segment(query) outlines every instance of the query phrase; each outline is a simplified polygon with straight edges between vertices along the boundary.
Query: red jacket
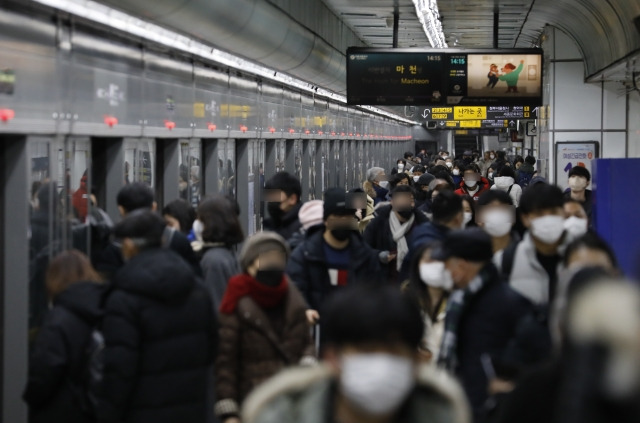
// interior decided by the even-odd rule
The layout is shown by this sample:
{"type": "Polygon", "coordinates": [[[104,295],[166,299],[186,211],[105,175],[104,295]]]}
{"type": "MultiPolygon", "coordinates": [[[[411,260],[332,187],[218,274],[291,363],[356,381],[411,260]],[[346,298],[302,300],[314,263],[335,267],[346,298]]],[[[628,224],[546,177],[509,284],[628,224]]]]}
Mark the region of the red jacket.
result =
{"type": "Polygon", "coordinates": [[[460,182],[460,186],[455,192],[455,194],[463,196],[468,195],[472,197],[473,199],[477,201],[480,195],[486,191],[490,190],[490,184],[488,180],[483,176],[478,184],[479,188],[473,195],[469,192],[467,187],[464,182],[464,180],[460,182]]]}

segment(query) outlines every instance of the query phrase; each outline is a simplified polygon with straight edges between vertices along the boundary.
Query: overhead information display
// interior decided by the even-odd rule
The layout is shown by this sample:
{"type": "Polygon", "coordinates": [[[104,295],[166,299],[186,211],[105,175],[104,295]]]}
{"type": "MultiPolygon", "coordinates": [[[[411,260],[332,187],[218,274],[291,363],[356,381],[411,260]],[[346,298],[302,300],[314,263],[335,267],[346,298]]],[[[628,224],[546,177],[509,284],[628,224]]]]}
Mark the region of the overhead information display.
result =
{"type": "MultiPolygon", "coordinates": [[[[347,102],[351,105],[425,105],[426,109],[441,106],[484,106],[504,107],[515,106],[533,108],[542,104],[542,49],[465,50],[447,49],[437,50],[360,48],[352,47],[347,50],[347,102]]],[[[490,117],[472,116],[466,116],[459,119],[493,119],[490,117]]]]}

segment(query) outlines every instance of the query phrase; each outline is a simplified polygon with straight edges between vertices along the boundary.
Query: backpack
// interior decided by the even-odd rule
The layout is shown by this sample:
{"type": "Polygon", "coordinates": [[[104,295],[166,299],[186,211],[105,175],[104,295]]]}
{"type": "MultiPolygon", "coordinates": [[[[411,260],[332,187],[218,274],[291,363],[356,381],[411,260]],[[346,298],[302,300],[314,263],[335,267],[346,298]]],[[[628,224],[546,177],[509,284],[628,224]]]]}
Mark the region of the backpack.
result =
{"type": "Polygon", "coordinates": [[[515,255],[517,250],[517,248],[520,242],[512,242],[504,251],[502,257],[502,266],[501,273],[504,280],[509,281],[515,259],[515,255]]]}
{"type": "Polygon", "coordinates": [[[523,189],[527,187],[531,181],[533,177],[533,173],[525,172],[520,172],[519,170],[518,174],[517,178],[518,178],[517,182],[523,189]]]}
{"type": "Polygon", "coordinates": [[[77,378],[72,381],[72,389],[79,403],[80,407],[85,414],[89,416],[95,417],[97,412],[98,400],[103,379],[104,369],[104,354],[105,344],[104,337],[97,325],[91,330],[89,339],[83,353],[83,360],[80,371],[77,378]]]}

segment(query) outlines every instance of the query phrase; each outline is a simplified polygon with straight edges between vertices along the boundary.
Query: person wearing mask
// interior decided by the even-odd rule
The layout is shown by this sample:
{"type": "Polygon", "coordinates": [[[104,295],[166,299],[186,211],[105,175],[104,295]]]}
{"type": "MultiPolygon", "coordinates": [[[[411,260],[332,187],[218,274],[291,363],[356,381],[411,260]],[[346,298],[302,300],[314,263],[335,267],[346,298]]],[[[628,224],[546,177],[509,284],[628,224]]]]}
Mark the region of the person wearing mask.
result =
{"type": "Polygon", "coordinates": [[[569,188],[567,188],[564,194],[565,198],[576,200],[582,204],[589,219],[591,219],[592,210],[593,204],[592,191],[587,188],[591,181],[591,174],[585,167],[579,166],[575,166],[569,172],[569,188]]]}
{"type": "Polygon", "coordinates": [[[443,188],[434,190],[435,197],[433,198],[431,206],[432,214],[432,220],[417,227],[410,236],[409,243],[410,256],[421,246],[436,241],[442,241],[447,234],[452,230],[462,229],[464,222],[464,216],[462,198],[454,193],[449,189],[443,188]]]}
{"type": "Polygon", "coordinates": [[[213,362],[217,348],[217,319],[210,295],[200,283],[189,265],[171,249],[162,247],[162,239],[166,225],[161,217],[149,210],[137,210],[128,214],[114,229],[114,235],[121,241],[123,258],[127,261],[112,279],[110,292],[105,303],[102,331],[105,343],[103,381],[97,412],[98,423],[127,422],[133,423],[191,421],[206,421],[212,407],[209,386],[213,362]]]}
{"type": "Polygon", "coordinates": [[[399,185],[391,193],[391,205],[379,207],[376,211],[374,218],[364,231],[363,238],[366,243],[375,250],[379,251],[382,270],[387,281],[396,284],[401,282],[398,277],[403,261],[408,252],[407,240],[415,226],[429,222],[425,215],[415,209],[414,191],[411,187],[399,185]]]}
{"type": "Polygon", "coordinates": [[[399,159],[396,164],[396,165],[397,166],[392,169],[391,174],[394,175],[398,173],[404,173],[408,171],[409,169],[407,166],[407,161],[403,159],[399,159]]]}
{"type": "Polygon", "coordinates": [[[457,188],[461,187],[464,168],[465,168],[465,164],[461,162],[457,161],[455,161],[453,166],[452,173],[452,177],[454,185],[457,188]]]}
{"type": "MultiPolygon", "coordinates": [[[[147,185],[140,182],[134,182],[121,188],[117,196],[117,202],[119,211],[122,218],[126,218],[131,213],[138,210],[148,210],[156,212],[157,208],[157,204],[154,198],[154,191],[147,185]]],[[[167,225],[163,237],[163,246],[172,249],[182,257],[192,268],[196,275],[201,276],[201,270],[198,258],[194,252],[188,239],[183,233],[167,225]]],[[[115,274],[125,263],[122,253],[121,245],[117,241],[111,243],[101,252],[92,256],[95,260],[94,266],[106,279],[111,280],[115,274]]]]}
{"type": "Polygon", "coordinates": [[[441,179],[435,178],[437,179],[430,178],[430,181],[427,187],[423,186],[423,190],[426,194],[424,203],[418,207],[418,210],[426,214],[429,219],[433,218],[432,217],[432,211],[431,211],[433,199],[441,192],[445,190],[453,191],[452,187],[447,180],[441,179]]]}
{"type": "Polygon", "coordinates": [[[475,202],[472,197],[466,195],[462,196],[463,208],[463,229],[477,226],[476,221],[475,202]]]}
{"type": "Polygon", "coordinates": [[[406,173],[396,173],[391,177],[390,182],[390,190],[392,191],[398,186],[413,186],[413,181],[411,177],[406,173]]]}
{"type": "Polygon", "coordinates": [[[480,167],[481,173],[481,174],[486,175],[489,168],[495,159],[495,153],[492,151],[485,151],[483,157],[483,158],[478,161],[478,166],[480,167]]]}
{"type": "Polygon", "coordinates": [[[386,201],[386,198],[389,192],[388,187],[390,186],[384,169],[379,167],[374,167],[367,170],[367,180],[363,184],[363,188],[367,194],[374,200],[374,206],[381,202],[386,201]]]}
{"type": "Polygon", "coordinates": [[[579,201],[565,198],[563,207],[565,216],[565,222],[564,227],[566,231],[576,238],[585,234],[589,229],[589,220],[586,212],[583,206],[579,201]]]}
{"type": "Polygon", "coordinates": [[[200,240],[192,243],[202,259],[200,261],[205,284],[212,296],[213,303],[216,311],[220,304],[227,287],[228,280],[234,275],[240,272],[238,260],[234,251],[235,246],[242,243],[244,239],[243,231],[238,217],[229,199],[221,196],[206,198],[198,207],[196,225],[196,237],[200,240]]]}
{"type": "Polygon", "coordinates": [[[524,165],[524,159],[522,156],[518,155],[519,156],[516,156],[514,160],[513,165],[515,171],[519,170],[522,165],[523,163],[524,165]]]}
{"type": "Polygon", "coordinates": [[[535,168],[536,162],[535,157],[531,156],[527,156],[524,161],[522,165],[518,168],[516,172],[516,182],[523,189],[529,185],[533,178],[536,172],[535,168]]]}
{"type": "Polygon", "coordinates": [[[219,331],[220,351],[216,360],[216,397],[215,414],[222,423],[238,422],[241,405],[252,390],[284,368],[301,364],[315,364],[315,349],[310,334],[306,316],[307,305],[295,285],[288,280],[284,273],[289,253],[288,246],[283,238],[272,232],[261,232],[249,238],[245,243],[240,253],[241,273],[231,278],[220,308],[220,327],[219,331]]]}
{"type": "Polygon", "coordinates": [[[414,184],[418,182],[419,177],[425,173],[426,171],[423,165],[417,165],[413,167],[412,172],[412,179],[414,183],[414,184]]]}
{"type": "Polygon", "coordinates": [[[333,297],[323,312],[326,316],[323,331],[323,365],[310,369],[297,369],[282,373],[256,390],[246,401],[243,411],[242,423],[325,422],[389,423],[394,422],[416,423],[427,421],[435,423],[470,423],[469,410],[459,385],[447,375],[431,366],[422,365],[418,348],[422,340],[423,324],[417,304],[395,288],[389,287],[370,289],[359,287],[359,289],[349,289],[342,295],[333,297]]]}
{"type": "Polygon", "coordinates": [[[485,404],[489,398],[488,385],[489,381],[482,364],[489,357],[503,353],[511,340],[515,337],[518,324],[530,311],[530,303],[502,281],[498,271],[492,262],[493,254],[491,237],[478,227],[464,231],[451,232],[443,242],[441,248],[431,254],[432,259],[444,261],[446,271],[450,273],[455,289],[448,299],[445,322],[445,329],[437,365],[454,373],[461,382],[471,405],[475,423],[485,422],[486,417],[485,404]]]}
{"type": "Polygon", "coordinates": [[[379,259],[379,253],[367,245],[358,231],[355,210],[348,208],[346,192],[341,188],[330,188],[324,195],[323,229],[312,234],[293,252],[287,265],[286,272],[289,277],[296,285],[305,298],[310,308],[308,315],[310,322],[316,322],[319,317],[318,313],[328,295],[338,292],[346,286],[361,284],[381,284],[384,278],[382,274],[379,259]]]}
{"type": "Polygon", "coordinates": [[[196,218],[196,211],[184,200],[178,199],[169,203],[163,208],[162,213],[168,226],[188,236],[192,230],[193,224],[196,218]]]}
{"type": "Polygon", "coordinates": [[[492,186],[495,184],[495,180],[494,175],[495,175],[495,171],[490,165],[486,173],[486,177],[489,182],[490,186],[492,186]]]}
{"type": "Polygon", "coordinates": [[[515,172],[510,166],[506,166],[502,168],[499,177],[494,178],[494,185],[490,188],[493,190],[500,190],[506,192],[511,198],[514,206],[517,208],[519,205],[520,198],[522,194],[522,188],[516,183],[515,178],[515,172]]]}
{"type": "Polygon", "coordinates": [[[520,207],[523,223],[528,230],[523,239],[518,245],[514,255],[512,264],[507,263],[503,264],[508,271],[510,267],[509,277],[510,285],[533,303],[537,305],[547,305],[554,299],[559,273],[562,269],[562,254],[567,244],[573,240],[573,235],[564,230],[565,220],[563,205],[564,200],[562,191],[556,186],[539,183],[526,188],[521,198],[520,207]]]}
{"type": "Polygon", "coordinates": [[[492,163],[491,167],[499,174],[503,167],[508,165],[508,162],[506,158],[506,152],[504,151],[497,151],[495,155],[496,156],[496,160],[492,163]]]}
{"type": "Polygon", "coordinates": [[[450,173],[452,169],[454,164],[453,162],[453,158],[449,157],[448,156],[445,160],[445,165],[447,168],[450,173]]]}
{"type": "Polygon", "coordinates": [[[453,287],[453,283],[449,273],[445,272],[444,263],[431,258],[432,251],[439,246],[437,242],[420,247],[416,252],[411,263],[408,280],[403,287],[403,291],[411,298],[417,300],[420,307],[425,325],[425,330],[420,347],[420,351],[428,362],[436,363],[444,329],[444,325],[446,305],[446,300],[453,287]]]}
{"type": "Polygon", "coordinates": [[[428,201],[429,191],[429,185],[435,178],[431,173],[425,173],[419,177],[415,185],[416,190],[415,195],[416,209],[422,210],[422,206],[428,201]]]}
{"type": "Polygon", "coordinates": [[[29,363],[29,371],[27,384],[23,397],[29,407],[30,415],[29,421],[35,423],[61,422],[78,423],[89,423],[94,421],[94,416],[89,415],[81,398],[84,387],[81,376],[85,360],[85,350],[93,329],[99,321],[102,314],[101,304],[105,290],[97,273],[92,267],[88,258],[77,250],[61,252],[49,264],[46,274],[46,286],[52,306],[45,318],[32,347],[29,363]]]}
{"type": "Polygon", "coordinates": [[[301,225],[298,218],[299,211],[302,205],[301,198],[302,188],[298,178],[286,172],[279,172],[265,182],[267,209],[270,217],[264,220],[264,230],[276,232],[286,240],[288,240],[300,229],[301,225]]]}
{"type": "MultiPolygon", "coordinates": [[[[301,208],[299,214],[299,219],[302,226],[299,232],[295,234],[289,241],[289,247],[293,250],[315,231],[322,227],[323,219],[323,200],[310,200],[312,201],[305,202],[301,208]]],[[[373,206],[371,206],[371,210],[373,213],[373,206]]]]}
{"type": "Polygon", "coordinates": [[[478,216],[477,220],[478,226],[487,232],[492,240],[493,262],[502,273],[504,251],[508,249],[514,253],[517,245],[521,238],[517,232],[513,228],[515,221],[515,212],[511,197],[503,191],[499,190],[491,190],[484,193],[479,199],[477,203],[478,211],[478,216]]]}
{"type": "Polygon", "coordinates": [[[463,176],[464,185],[462,185],[454,192],[461,196],[468,195],[476,201],[482,193],[490,189],[488,182],[482,178],[478,171],[477,167],[473,165],[470,165],[465,168],[463,176]]]}

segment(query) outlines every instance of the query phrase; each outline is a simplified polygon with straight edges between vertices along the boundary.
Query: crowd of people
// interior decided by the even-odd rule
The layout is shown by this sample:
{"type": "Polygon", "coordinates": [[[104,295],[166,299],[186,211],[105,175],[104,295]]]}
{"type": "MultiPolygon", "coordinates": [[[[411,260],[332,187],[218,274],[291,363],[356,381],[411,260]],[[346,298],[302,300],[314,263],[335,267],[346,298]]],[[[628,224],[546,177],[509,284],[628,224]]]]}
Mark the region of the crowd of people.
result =
{"type": "Polygon", "coordinates": [[[329,188],[322,199],[303,203],[300,180],[282,171],[264,182],[264,197],[269,215],[261,232],[245,238],[239,219],[240,211],[235,199],[219,195],[202,199],[196,209],[179,198],[158,211],[152,189],[141,183],[126,184],[116,196],[122,218],[112,229],[109,241],[89,257],[74,249],[51,256],[43,280],[49,306],[33,342],[25,397],[32,422],[390,423],[395,422],[489,423],[552,422],[636,422],[640,420],[640,290],[622,277],[612,250],[595,232],[591,220],[590,174],[586,168],[572,168],[566,193],[537,174],[535,157],[509,159],[504,152],[465,152],[455,159],[443,151],[431,156],[424,151],[407,153],[391,169],[369,168],[361,187],[329,188]]]}

